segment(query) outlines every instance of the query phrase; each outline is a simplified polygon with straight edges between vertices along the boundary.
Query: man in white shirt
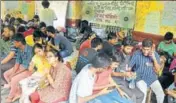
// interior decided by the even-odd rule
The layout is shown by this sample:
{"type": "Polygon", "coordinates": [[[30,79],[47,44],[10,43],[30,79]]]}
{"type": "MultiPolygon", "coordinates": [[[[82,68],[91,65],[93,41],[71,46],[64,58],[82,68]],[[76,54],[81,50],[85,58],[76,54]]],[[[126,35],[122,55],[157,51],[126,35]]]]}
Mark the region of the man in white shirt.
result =
{"type": "Polygon", "coordinates": [[[77,76],[74,81],[72,86],[69,99],[69,103],[85,103],[95,98],[104,94],[108,94],[107,93],[111,92],[111,90],[109,90],[106,88],[100,92],[96,94],[93,94],[93,90],[96,74],[97,72],[101,72],[105,70],[105,68],[106,68],[111,64],[111,60],[110,59],[107,55],[103,53],[99,53],[99,55],[98,53],[92,61],[92,64],[87,64],[81,71],[77,76]]]}
{"type": "Polygon", "coordinates": [[[40,21],[43,22],[45,22],[47,26],[53,26],[53,21],[56,20],[57,20],[56,14],[55,14],[54,10],[53,10],[49,8],[50,4],[48,1],[43,1],[42,4],[42,6],[45,8],[43,9],[39,12],[40,21]]]}

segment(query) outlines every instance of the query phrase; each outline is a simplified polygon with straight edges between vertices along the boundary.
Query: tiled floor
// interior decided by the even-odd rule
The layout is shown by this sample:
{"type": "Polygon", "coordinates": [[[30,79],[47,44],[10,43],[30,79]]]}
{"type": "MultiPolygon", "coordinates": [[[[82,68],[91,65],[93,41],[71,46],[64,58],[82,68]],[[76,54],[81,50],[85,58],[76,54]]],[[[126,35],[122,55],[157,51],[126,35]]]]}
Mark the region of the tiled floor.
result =
{"type": "MultiPolygon", "coordinates": [[[[5,100],[9,93],[9,90],[7,89],[3,89],[3,87],[1,87],[1,103],[6,103],[5,100]]],[[[19,103],[18,100],[15,102],[12,103],[19,103]]]]}

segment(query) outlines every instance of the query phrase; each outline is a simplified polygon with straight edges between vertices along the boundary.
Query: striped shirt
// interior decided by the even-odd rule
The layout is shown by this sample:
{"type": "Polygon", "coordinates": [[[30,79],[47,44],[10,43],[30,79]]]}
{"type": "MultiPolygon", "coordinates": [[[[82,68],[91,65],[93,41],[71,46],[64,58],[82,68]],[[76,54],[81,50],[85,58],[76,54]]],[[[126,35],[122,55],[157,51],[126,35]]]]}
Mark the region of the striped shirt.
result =
{"type": "MultiPolygon", "coordinates": [[[[133,69],[137,74],[137,81],[142,80],[144,80],[149,87],[156,79],[157,81],[157,76],[154,70],[154,67],[152,58],[148,56],[144,56],[141,50],[139,50],[135,52],[132,57],[130,61],[129,66],[130,68],[134,68],[133,69]]],[[[160,61],[158,53],[155,52],[155,55],[156,59],[160,65],[160,61]]]]}
{"type": "MultiPolygon", "coordinates": [[[[5,58],[11,51],[14,51],[16,53],[17,52],[17,48],[14,47],[16,46],[14,46],[12,41],[11,40],[7,41],[5,41],[2,39],[0,39],[0,56],[1,58],[5,58]]],[[[16,58],[16,54],[15,56],[12,58],[16,58]]]]}

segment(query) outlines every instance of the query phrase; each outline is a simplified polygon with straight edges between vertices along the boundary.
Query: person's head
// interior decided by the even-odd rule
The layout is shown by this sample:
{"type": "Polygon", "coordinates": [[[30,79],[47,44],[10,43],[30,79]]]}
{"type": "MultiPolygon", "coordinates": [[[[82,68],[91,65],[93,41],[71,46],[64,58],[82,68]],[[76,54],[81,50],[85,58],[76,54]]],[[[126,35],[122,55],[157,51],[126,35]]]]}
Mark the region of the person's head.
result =
{"type": "Polygon", "coordinates": [[[5,17],[5,21],[8,22],[9,22],[9,21],[11,17],[10,13],[9,15],[8,13],[5,17]]]}
{"type": "Polygon", "coordinates": [[[16,18],[14,24],[15,25],[17,26],[23,23],[23,20],[20,18],[16,18]]]}
{"type": "Polygon", "coordinates": [[[55,28],[52,26],[47,26],[46,30],[47,34],[47,36],[52,37],[56,36],[55,35],[55,28]]]}
{"type": "Polygon", "coordinates": [[[9,24],[12,25],[14,25],[15,19],[13,16],[12,18],[10,18],[9,24]]]}
{"type": "Polygon", "coordinates": [[[5,41],[9,40],[15,33],[15,27],[13,26],[7,25],[9,26],[5,26],[3,29],[3,31],[2,36],[5,41]]]}
{"type": "Polygon", "coordinates": [[[19,33],[16,33],[13,37],[13,41],[14,45],[16,48],[20,48],[22,46],[26,44],[25,38],[24,38],[23,34],[19,33]]]}
{"type": "Polygon", "coordinates": [[[33,39],[35,43],[42,43],[42,32],[38,30],[35,30],[33,33],[33,39]]]}
{"type": "Polygon", "coordinates": [[[172,43],[173,37],[173,33],[171,32],[167,32],[164,37],[165,43],[168,44],[172,43]]]}
{"type": "Polygon", "coordinates": [[[49,8],[50,4],[48,1],[42,1],[42,6],[45,8],[49,8]]]}
{"type": "Polygon", "coordinates": [[[112,61],[111,66],[109,66],[113,69],[119,68],[118,67],[119,65],[122,60],[121,56],[120,55],[117,51],[114,51],[112,55],[110,57],[112,61]]]}
{"type": "Polygon", "coordinates": [[[63,60],[59,52],[56,50],[52,48],[48,51],[47,52],[47,56],[46,56],[49,63],[52,65],[56,64],[58,62],[63,62],[63,60]]]}
{"type": "Polygon", "coordinates": [[[32,21],[28,21],[28,23],[26,25],[27,29],[31,29],[30,28],[34,29],[38,28],[34,25],[36,24],[32,21]]]}
{"type": "Polygon", "coordinates": [[[34,21],[35,22],[39,22],[40,20],[38,15],[34,15],[33,19],[34,21]]]}
{"type": "Polygon", "coordinates": [[[122,42],[122,51],[127,55],[129,55],[131,53],[134,46],[134,42],[131,38],[127,37],[125,37],[122,42]]]}
{"type": "Polygon", "coordinates": [[[97,38],[92,39],[91,42],[91,48],[96,48],[94,49],[98,50],[102,49],[103,45],[103,42],[101,38],[95,37],[97,38]]]}
{"type": "Polygon", "coordinates": [[[84,31],[83,36],[80,41],[80,43],[83,43],[85,40],[90,39],[90,40],[96,37],[96,33],[92,31],[91,27],[90,26],[86,27],[86,29],[84,31]]]}
{"type": "Polygon", "coordinates": [[[105,53],[101,52],[99,53],[95,56],[91,62],[92,66],[95,70],[95,72],[102,72],[108,68],[111,64],[111,60],[105,53]]]}
{"type": "Polygon", "coordinates": [[[34,54],[42,57],[45,56],[45,49],[42,45],[42,44],[37,43],[33,46],[33,50],[34,54]]]}
{"type": "Polygon", "coordinates": [[[46,26],[45,22],[40,22],[39,27],[39,28],[42,33],[46,34],[46,26]]]}
{"type": "Polygon", "coordinates": [[[152,51],[153,41],[150,39],[144,39],[142,42],[142,52],[144,56],[149,56],[150,52],[152,51]]]}
{"type": "Polygon", "coordinates": [[[17,28],[17,32],[22,33],[26,31],[26,28],[24,26],[20,26],[17,28]]]}
{"type": "Polygon", "coordinates": [[[114,45],[118,42],[118,38],[116,34],[117,33],[110,32],[108,35],[107,39],[110,44],[114,45]]]}
{"type": "Polygon", "coordinates": [[[79,24],[80,32],[80,33],[84,33],[85,29],[89,26],[89,24],[87,20],[82,20],[82,22],[81,20],[79,24]]]}

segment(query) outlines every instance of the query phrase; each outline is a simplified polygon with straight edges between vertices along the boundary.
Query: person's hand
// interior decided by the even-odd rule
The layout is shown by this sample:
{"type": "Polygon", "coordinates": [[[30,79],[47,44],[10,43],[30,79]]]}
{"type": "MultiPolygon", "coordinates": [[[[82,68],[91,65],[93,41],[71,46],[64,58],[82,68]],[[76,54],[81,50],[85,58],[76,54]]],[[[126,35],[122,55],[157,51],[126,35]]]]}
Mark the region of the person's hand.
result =
{"type": "Polygon", "coordinates": [[[122,97],[126,98],[130,98],[124,91],[120,90],[119,93],[121,96],[122,97]]]}
{"type": "Polygon", "coordinates": [[[107,94],[111,92],[112,90],[111,88],[111,90],[107,88],[104,89],[99,92],[100,96],[101,95],[107,94]]]}
{"type": "Polygon", "coordinates": [[[115,87],[117,85],[113,84],[108,84],[106,87],[106,88],[115,87]]]}
{"type": "Polygon", "coordinates": [[[49,69],[46,69],[45,67],[44,72],[45,74],[49,74],[49,69]]]}
{"type": "Polygon", "coordinates": [[[125,72],[125,77],[129,78],[133,77],[133,73],[131,72],[125,72]]]}
{"type": "Polygon", "coordinates": [[[156,59],[155,54],[154,50],[153,52],[152,50],[149,55],[154,61],[156,59]]]}

